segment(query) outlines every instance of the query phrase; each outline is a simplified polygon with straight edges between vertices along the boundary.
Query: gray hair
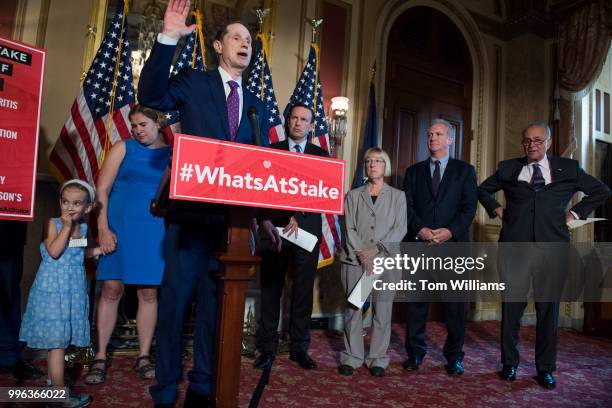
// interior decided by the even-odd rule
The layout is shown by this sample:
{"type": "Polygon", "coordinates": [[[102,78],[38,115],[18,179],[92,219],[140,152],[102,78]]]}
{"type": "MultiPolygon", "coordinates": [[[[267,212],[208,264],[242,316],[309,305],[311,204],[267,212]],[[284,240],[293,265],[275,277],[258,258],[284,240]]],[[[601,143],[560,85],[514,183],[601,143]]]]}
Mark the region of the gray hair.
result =
{"type": "Polygon", "coordinates": [[[547,134],[547,136],[550,140],[552,137],[552,133],[550,128],[547,123],[547,122],[539,120],[537,120],[529,123],[525,129],[523,130],[522,135],[524,137],[526,136],[527,130],[533,127],[540,127],[545,129],[547,134]]]}
{"type": "Polygon", "coordinates": [[[373,147],[368,149],[365,153],[363,157],[363,174],[365,179],[367,172],[366,158],[372,153],[376,153],[380,154],[385,164],[384,177],[391,177],[391,162],[389,157],[387,153],[382,149],[378,147],[373,147]]]}
{"type": "Polygon", "coordinates": [[[444,119],[440,118],[434,118],[430,123],[430,128],[434,125],[438,124],[447,126],[447,133],[450,137],[454,139],[455,137],[455,127],[448,121],[444,119]]]}

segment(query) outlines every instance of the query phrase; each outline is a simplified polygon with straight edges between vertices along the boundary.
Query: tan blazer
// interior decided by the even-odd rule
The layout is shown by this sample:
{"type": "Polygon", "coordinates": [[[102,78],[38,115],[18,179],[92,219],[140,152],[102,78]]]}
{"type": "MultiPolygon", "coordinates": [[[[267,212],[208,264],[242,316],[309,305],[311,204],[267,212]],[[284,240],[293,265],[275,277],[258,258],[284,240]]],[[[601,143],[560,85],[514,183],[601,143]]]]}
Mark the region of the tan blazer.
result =
{"type": "Polygon", "coordinates": [[[381,243],[398,243],[403,239],[407,231],[407,209],[405,193],[385,183],[374,205],[367,191],[367,184],[349,191],[345,198],[345,205],[344,210],[346,231],[345,236],[344,250],[341,256],[341,262],[354,265],[360,265],[354,251],[381,243]]]}

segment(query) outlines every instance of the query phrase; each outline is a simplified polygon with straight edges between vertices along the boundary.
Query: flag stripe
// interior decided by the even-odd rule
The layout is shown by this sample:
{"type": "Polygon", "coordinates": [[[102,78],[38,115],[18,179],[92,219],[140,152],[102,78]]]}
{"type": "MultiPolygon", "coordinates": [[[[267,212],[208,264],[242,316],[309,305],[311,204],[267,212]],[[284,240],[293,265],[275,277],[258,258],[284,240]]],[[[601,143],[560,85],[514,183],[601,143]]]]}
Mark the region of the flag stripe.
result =
{"type": "Polygon", "coordinates": [[[97,166],[97,158],[101,156],[103,148],[103,146],[100,142],[99,138],[99,134],[96,136],[96,130],[92,128],[93,117],[90,110],[86,100],[83,94],[81,93],[76,100],[81,117],[87,128],[92,133],[88,139],[93,149],[95,154],[94,158],[96,161],[96,168],[97,166]]]}
{"type": "Polygon", "coordinates": [[[80,143],[75,144],[79,149],[79,155],[83,161],[87,160],[88,162],[85,168],[92,176],[98,172],[98,164],[95,152],[91,142],[89,131],[78,109],[78,97],[73,104],[71,109],[72,121],[74,125],[76,135],[78,135],[80,139],[80,143]]]}
{"type": "Polygon", "coordinates": [[[69,179],[71,177],[71,173],[70,171],[64,162],[59,156],[57,150],[53,150],[50,155],[50,161],[56,168],[64,179],[65,180],[69,179]]]}
{"type": "MultiPolygon", "coordinates": [[[[59,139],[71,158],[73,170],[72,172],[73,176],[77,176],[84,180],[88,179],[84,166],[85,162],[81,161],[78,151],[69,134],[69,129],[65,126],[62,130],[61,134],[59,139]]],[[[71,125],[73,120],[69,119],[66,125],[71,125]]]]}

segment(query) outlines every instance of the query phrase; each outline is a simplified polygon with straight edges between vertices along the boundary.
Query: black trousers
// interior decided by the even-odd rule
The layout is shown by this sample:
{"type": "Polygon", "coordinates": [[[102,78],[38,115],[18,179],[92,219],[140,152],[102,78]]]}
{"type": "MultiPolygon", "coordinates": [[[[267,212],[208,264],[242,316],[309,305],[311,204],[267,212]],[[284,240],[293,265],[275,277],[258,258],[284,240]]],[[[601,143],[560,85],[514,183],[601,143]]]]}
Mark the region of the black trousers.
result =
{"type": "Polygon", "coordinates": [[[23,246],[12,248],[0,247],[0,366],[10,366],[16,363],[20,357],[19,335],[21,320],[21,293],[20,284],[22,276],[23,266],[23,246]]]}
{"type": "Polygon", "coordinates": [[[537,371],[556,371],[556,358],[559,309],[559,301],[567,277],[570,248],[569,243],[501,243],[499,257],[500,279],[506,283],[506,290],[502,296],[501,349],[501,361],[503,365],[518,366],[520,361],[519,354],[519,339],[520,321],[528,300],[526,296],[532,286],[536,313],[536,333],[535,360],[537,371]]]}
{"type": "MultiPolygon", "coordinates": [[[[447,336],[443,350],[443,354],[449,363],[464,357],[463,347],[465,336],[466,302],[444,302],[442,303],[447,330],[447,336]]],[[[407,305],[407,313],[406,336],[405,345],[408,356],[422,357],[426,354],[427,348],[425,340],[425,334],[426,324],[429,307],[429,302],[409,302],[407,305]]]]}
{"type": "Polygon", "coordinates": [[[279,340],[278,327],[280,315],[280,302],[285,280],[286,272],[290,263],[293,270],[293,281],[291,297],[290,324],[290,353],[307,352],[310,342],[310,322],[312,311],[314,281],[318,262],[319,244],[310,252],[284,240],[280,254],[270,250],[270,241],[266,239],[261,239],[261,251],[262,261],[260,271],[261,297],[261,312],[256,335],[256,346],[258,351],[276,353],[279,340]]]}
{"type": "MultiPolygon", "coordinates": [[[[536,316],[537,321],[536,328],[536,340],[535,353],[536,367],[538,371],[556,371],[557,333],[559,310],[559,302],[535,302],[536,316]]],[[[504,302],[502,305],[502,324],[501,337],[502,351],[501,356],[503,365],[519,366],[519,337],[520,321],[527,303],[525,302],[504,302]]]]}

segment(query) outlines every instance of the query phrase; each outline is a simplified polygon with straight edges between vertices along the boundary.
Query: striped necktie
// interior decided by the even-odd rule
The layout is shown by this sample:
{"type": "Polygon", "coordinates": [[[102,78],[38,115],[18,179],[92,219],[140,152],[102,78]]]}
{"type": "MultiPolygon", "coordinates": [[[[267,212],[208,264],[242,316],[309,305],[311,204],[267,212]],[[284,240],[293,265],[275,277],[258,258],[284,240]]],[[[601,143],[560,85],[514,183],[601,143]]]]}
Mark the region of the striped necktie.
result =
{"type": "Polygon", "coordinates": [[[530,183],[533,188],[536,192],[539,192],[545,185],[545,181],[541,172],[540,167],[537,163],[536,163],[532,165],[532,167],[533,171],[532,176],[530,183]]]}

